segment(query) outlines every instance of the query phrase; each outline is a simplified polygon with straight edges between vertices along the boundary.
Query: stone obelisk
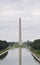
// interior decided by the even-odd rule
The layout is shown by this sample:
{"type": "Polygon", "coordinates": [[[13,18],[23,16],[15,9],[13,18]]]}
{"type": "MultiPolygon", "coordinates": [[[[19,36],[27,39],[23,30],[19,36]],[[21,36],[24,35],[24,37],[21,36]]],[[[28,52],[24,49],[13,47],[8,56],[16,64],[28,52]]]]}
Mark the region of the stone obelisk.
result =
{"type": "MultiPolygon", "coordinates": [[[[19,45],[23,44],[22,43],[21,34],[21,18],[19,18],[19,45]]],[[[19,48],[19,65],[22,65],[22,50],[23,49],[19,48]]]]}
{"type": "Polygon", "coordinates": [[[21,18],[19,18],[19,44],[23,43],[22,42],[21,35],[21,18]]]}

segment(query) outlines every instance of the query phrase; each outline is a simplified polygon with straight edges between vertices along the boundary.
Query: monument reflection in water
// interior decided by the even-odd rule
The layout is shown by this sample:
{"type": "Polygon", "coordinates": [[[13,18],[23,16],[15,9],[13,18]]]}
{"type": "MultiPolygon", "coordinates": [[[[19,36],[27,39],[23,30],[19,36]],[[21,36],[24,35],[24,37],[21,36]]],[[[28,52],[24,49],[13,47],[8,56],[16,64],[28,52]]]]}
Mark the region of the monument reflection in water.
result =
{"type": "MultiPolygon", "coordinates": [[[[21,34],[21,18],[19,18],[19,45],[23,44],[22,43],[21,34]]],[[[22,48],[19,48],[19,65],[22,65],[22,48]]]]}

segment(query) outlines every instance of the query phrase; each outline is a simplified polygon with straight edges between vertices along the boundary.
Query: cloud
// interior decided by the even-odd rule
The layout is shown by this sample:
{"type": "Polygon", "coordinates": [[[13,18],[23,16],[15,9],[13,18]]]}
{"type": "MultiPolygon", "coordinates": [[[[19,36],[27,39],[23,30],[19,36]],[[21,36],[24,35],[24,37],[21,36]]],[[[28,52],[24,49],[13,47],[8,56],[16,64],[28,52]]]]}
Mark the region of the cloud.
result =
{"type": "Polygon", "coordinates": [[[18,31],[19,21],[19,17],[21,17],[22,21],[22,27],[23,37],[22,35],[23,39],[23,40],[30,39],[28,40],[33,40],[35,38],[40,38],[40,29],[39,31],[40,25],[40,0],[0,0],[0,32],[1,30],[0,35],[0,39],[13,40],[19,41],[18,40],[18,31]]]}

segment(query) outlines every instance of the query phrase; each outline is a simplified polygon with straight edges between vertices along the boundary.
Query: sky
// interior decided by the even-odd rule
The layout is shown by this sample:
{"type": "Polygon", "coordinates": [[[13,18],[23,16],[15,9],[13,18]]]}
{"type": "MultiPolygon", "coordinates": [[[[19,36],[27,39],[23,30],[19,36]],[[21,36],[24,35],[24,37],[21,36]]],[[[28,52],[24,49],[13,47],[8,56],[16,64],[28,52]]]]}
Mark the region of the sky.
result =
{"type": "Polygon", "coordinates": [[[21,17],[21,24],[22,22],[21,26],[22,24],[22,41],[27,41],[28,40],[32,41],[36,39],[40,39],[40,0],[0,0],[0,40],[13,41],[19,41],[19,17],[21,17]]]}

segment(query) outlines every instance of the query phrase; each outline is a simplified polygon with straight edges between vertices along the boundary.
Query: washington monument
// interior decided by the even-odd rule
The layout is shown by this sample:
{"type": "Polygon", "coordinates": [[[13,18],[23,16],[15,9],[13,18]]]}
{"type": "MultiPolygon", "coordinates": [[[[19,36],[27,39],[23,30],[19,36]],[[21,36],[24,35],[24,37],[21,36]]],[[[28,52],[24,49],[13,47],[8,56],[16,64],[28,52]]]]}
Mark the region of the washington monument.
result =
{"type": "Polygon", "coordinates": [[[22,42],[21,31],[21,18],[19,18],[19,44],[23,43],[22,42]]]}
{"type": "MultiPolygon", "coordinates": [[[[22,43],[21,31],[21,18],[19,18],[19,45],[23,44],[22,43]]],[[[19,65],[22,65],[22,50],[23,49],[19,48],[19,65]]]]}

